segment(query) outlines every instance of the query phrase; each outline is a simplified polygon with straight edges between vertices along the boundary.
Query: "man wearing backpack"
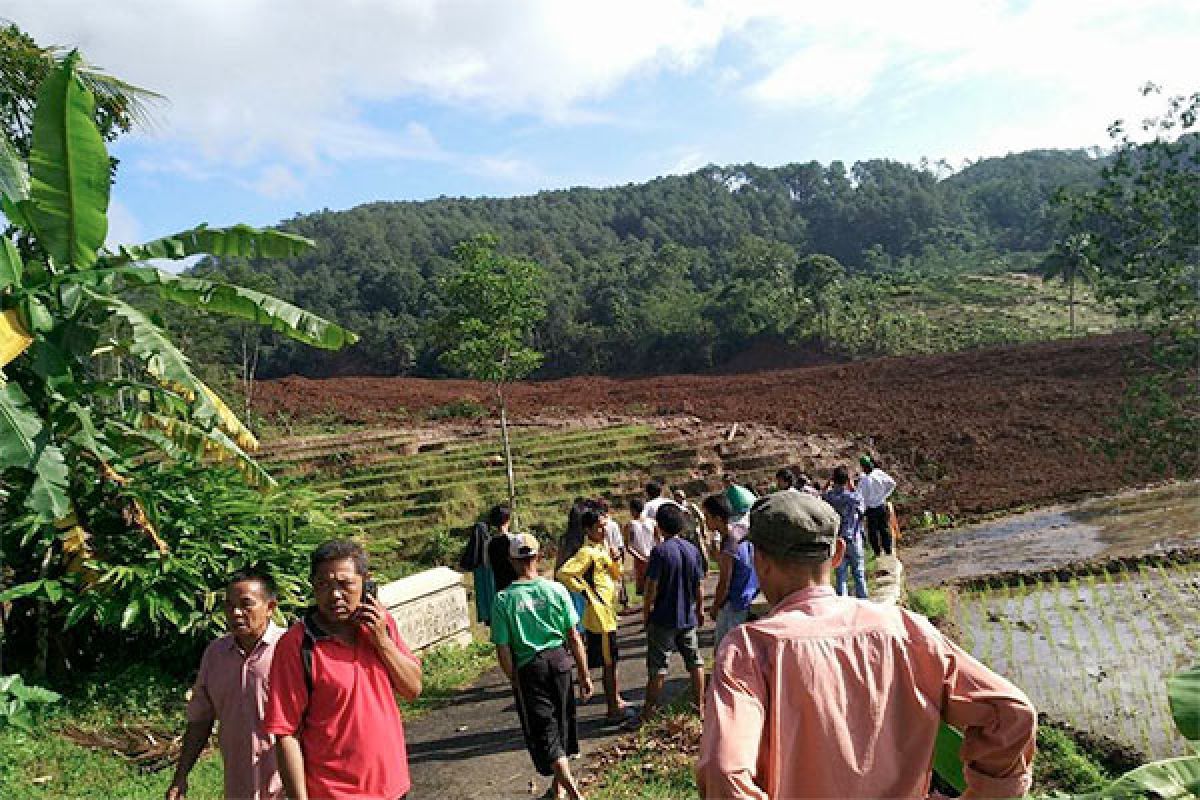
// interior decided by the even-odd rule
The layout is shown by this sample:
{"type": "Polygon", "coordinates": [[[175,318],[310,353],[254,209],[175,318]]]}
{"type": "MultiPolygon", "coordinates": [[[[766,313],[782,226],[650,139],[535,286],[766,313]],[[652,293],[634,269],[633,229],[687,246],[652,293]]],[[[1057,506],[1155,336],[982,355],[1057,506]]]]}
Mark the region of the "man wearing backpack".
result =
{"type": "Polygon", "coordinates": [[[281,637],[271,666],[269,696],[262,730],[276,736],[276,753],[286,795],[291,800],[398,800],[407,794],[411,785],[401,716],[394,694],[414,700],[421,692],[421,665],[401,639],[393,619],[374,594],[364,549],[354,541],[336,540],[319,545],[310,558],[315,607],[281,637]]]}

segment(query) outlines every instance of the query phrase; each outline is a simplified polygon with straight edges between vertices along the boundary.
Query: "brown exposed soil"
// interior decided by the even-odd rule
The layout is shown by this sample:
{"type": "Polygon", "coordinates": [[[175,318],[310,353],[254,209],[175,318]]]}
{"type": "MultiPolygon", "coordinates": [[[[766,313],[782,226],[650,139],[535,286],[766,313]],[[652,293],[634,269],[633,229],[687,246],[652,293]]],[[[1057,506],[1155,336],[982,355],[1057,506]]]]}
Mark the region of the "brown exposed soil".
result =
{"type": "MultiPolygon", "coordinates": [[[[1127,358],[1143,346],[1135,336],[1123,334],[922,357],[903,357],[730,376],[674,376],[628,379],[585,377],[513,385],[509,391],[511,414],[520,419],[610,414],[615,418],[691,415],[712,423],[761,423],[794,432],[831,434],[869,442],[901,482],[902,503],[910,513],[927,508],[960,516],[1073,499],[1135,483],[1122,468],[1095,452],[1093,442],[1106,434],[1125,384],[1127,358]]],[[[486,386],[470,381],[387,378],[346,378],[319,380],[292,377],[263,383],[259,410],[299,418],[331,413],[345,422],[382,423],[395,420],[398,412],[409,414],[467,398],[487,404],[493,396],[486,386]]]]}

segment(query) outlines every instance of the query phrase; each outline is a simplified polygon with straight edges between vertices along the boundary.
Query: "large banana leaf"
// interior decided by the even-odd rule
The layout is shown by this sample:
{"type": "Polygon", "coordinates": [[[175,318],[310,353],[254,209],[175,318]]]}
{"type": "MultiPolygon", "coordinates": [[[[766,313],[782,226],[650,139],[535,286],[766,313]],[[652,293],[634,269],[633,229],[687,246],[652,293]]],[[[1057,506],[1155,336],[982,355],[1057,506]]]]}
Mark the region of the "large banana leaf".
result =
{"type": "Polygon", "coordinates": [[[259,229],[246,225],[237,225],[227,228],[210,228],[205,224],[195,228],[139,245],[121,246],[116,254],[105,257],[101,265],[111,268],[138,261],[157,258],[175,260],[197,255],[255,258],[292,258],[310,251],[314,246],[313,241],[303,236],[270,229],[259,229]]]}
{"type": "Polygon", "coordinates": [[[29,179],[26,166],[7,137],[0,133],[0,193],[14,201],[19,201],[28,197],[29,187],[29,179]]]}
{"type": "Polygon", "coordinates": [[[62,450],[50,441],[48,432],[23,391],[14,383],[0,384],[0,471],[11,468],[22,469],[34,473],[34,481],[26,501],[26,506],[47,521],[61,518],[71,511],[68,493],[68,471],[62,450]]]}
{"type": "Polygon", "coordinates": [[[30,163],[32,216],[41,244],[60,267],[87,268],[94,263],[107,235],[107,214],[110,180],[108,155],[102,138],[94,122],[94,99],[78,80],[75,70],[79,60],[73,52],[50,73],[40,88],[34,119],[30,163]]]}
{"type": "Polygon", "coordinates": [[[1200,663],[1190,669],[1171,677],[1167,683],[1169,701],[1173,717],[1181,734],[1200,752],[1200,663]]]}
{"type": "MultiPolygon", "coordinates": [[[[191,423],[174,417],[145,411],[137,411],[134,416],[134,424],[142,430],[140,438],[155,445],[173,457],[185,452],[197,459],[208,459],[219,462],[230,462],[238,469],[249,484],[261,488],[275,485],[274,479],[253,459],[249,456],[224,432],[217,428],[207,430],[191,423]]],[[[129,435],[134,435],[134,430],[126,427],[125,432],[129,435]]]]}
{"type": "Polygon", "coordinates": [[[1200,800],[1200,756],[1190,756],[1148,763],[1131,771],[1097,792],[1075,796],[1072,800],[1097,800],[1113,798],[1160,798],[1164,800],[1200,800]]]}
{"type": "Polygon", "coordinates": [[[20,255],[12,241],[6,237],[0,237],[0,293],[10,287],[21,287],[24,269],[20,255]]]}
{"type": "Polygon", "coordinates": [[[177,275],[151,267],[124,267],[113,271],[133,285],[154,287],[164,298],[180,304],[255,322],[310,345],[326,349],[339,349],[358,341],[357,335],[337,325],[278,298],[256,291],[228,284],[210,281],[194,277],[177,275]]]}

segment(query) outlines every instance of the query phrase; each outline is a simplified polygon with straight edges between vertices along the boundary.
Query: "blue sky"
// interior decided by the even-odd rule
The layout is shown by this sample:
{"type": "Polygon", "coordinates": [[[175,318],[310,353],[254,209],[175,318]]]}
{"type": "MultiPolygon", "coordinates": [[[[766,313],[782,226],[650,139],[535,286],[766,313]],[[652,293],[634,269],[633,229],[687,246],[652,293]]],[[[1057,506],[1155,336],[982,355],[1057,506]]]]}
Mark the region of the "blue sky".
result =
{"type": "Polygon", "coordinates": [[[1033,148],[1105,145],[1105,126],[1115,118],[1139,119],[1164,107],[1161,98],[1141,99],[1137,87],[1152,80],[1169,93],[1200,90],[1200,4],[1192,0],[916,1],[911,2],[766,0],[217,0],[0,0],[0,16],[14,21],[44,43],[78,46],[89,61],[170,99],[155,109],[153,127],[122,138],[113,150],[123,163],[113,197],[111,242],[137,242],[202,222],[270,224],[300,212],[385,200],[419,200],[441,195],[506,196],[575,185],[610,186],[720,164],[893,158],[908,162],[946,158],[951,164],[1033,148]]]}

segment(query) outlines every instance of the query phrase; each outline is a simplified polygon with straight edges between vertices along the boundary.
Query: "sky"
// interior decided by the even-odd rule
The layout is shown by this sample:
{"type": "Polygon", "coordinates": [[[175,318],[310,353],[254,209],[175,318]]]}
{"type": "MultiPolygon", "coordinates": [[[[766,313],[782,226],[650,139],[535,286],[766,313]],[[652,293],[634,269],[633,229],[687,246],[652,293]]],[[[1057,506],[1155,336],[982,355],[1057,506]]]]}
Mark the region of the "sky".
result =
{"type": "Polygon", "coordinates": [[[206,223],[270,225],[299,213],[371,202],[454,196],[510,196],[572,186],[611,186],[693,171],[709,164],[758,164],[887,158],[913,163],[945,159],[951,164],[1031,149],[1104,146],[1113,119],[1139,120],[1166,107],[1162,97],[1142,98],[1138,88],[1152,80],[1167,94],[1200,90],[1200,3],[1193,0],[890,0],[333,0],[0,0],[0,18],[14,22],[41,43],[78,47],[91,64],[167,98],[152,107],[152,123],[111,145],[121,162],[110,210],[110,244],[137,242],[206,223]]]}

